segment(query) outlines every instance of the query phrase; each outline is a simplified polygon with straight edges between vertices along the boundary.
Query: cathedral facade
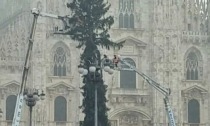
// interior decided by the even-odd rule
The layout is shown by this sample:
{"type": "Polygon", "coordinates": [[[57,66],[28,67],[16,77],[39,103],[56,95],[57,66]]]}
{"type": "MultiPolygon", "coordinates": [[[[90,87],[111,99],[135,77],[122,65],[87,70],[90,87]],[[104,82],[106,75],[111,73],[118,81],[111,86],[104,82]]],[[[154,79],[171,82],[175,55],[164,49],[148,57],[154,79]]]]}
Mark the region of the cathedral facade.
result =
{"type": "MultiPolygon", "coordinates": [[[[209,21],[210,4],[210,0],[105,0],[112,4],[108,14],[114,16],[115,23],[110,31],[111,38],[115,43],[125,41],[124,47],[120,50],[108,50],[100,49],[101,54],[107,54],[111,59],[114,53],[119,55],[131,64],[164,87],[171,89],[171,94],[169,98],[171,107],[173,111],[175,122],[177,126],[210,126],[210,69],[208,65],[210,64],[210,32],[210,19],[209,21]]],[[[80,88],[83,84],[81,75],[78,72],[79,58],[83,48],[79,49],[75,47],[79,44],[67,36],[52,34],[63,26],[62,22],[58,20],[44,17],[39,17],[37,22],[29,73],[26,87],[30,89],[36,89],[43,90],[46,95],[45,100],[37,101],[36,105],[33,107],[32,122],[34,126],[79,126],[83,120],[84,116],[79,108],[82,102],[82,97],[80,88]]],[[[72,0],[25,0],[15,1],[1,0],[0,5],[1,14],[0,25],[0,106],[2,112],[0,116],[0,126],[11,126],[17,95],[19,92],[25,57],[28,46],[28,42],[33,16],[30,11],[33,8],[37,8],[43,12],[64,16],[65,15],[71,15],[70,10],[66,7],[66,3],[72,0]]],[[[144,79],[135,72],[129,71],[115,71],[113,75],[105,74],[104,79],[108,87],[107,95],[108,101],[107,105],[110,109],[108,115],[111,126],[168,126],[168,118],[163,99],[164,97],[161,93],[148,84],[144,79]]],[[[27,105],[24,105],[21,120],[21,126],[25,126],[29,124],[29,110],[27,105]]]]}

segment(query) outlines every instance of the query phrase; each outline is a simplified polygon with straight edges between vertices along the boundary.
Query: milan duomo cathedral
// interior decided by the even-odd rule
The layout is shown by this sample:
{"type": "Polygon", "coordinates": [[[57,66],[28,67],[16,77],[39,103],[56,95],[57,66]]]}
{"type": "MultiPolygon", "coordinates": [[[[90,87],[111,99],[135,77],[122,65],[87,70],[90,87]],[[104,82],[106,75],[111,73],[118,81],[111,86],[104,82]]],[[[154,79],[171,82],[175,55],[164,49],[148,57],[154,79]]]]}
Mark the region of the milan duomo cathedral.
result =
{"type": "MultiPolygon", "coordinates": [[[[115,43],[125,41],[124,47],[120,50],[108,50],[100,49],[101,55],[105,54],[111,57],[115,54],[119,55],[162,86],[171,89],[171,94],[169,98],[171,107],[173,111],[175,122],[177,126],[210,126],[210,64],[210,22],[209,17],[210,7],[210,0],[105,0],[112,4],[108,14],[114,16],[115,22],[110,31],[111,38],[115,43]]],[[[83,86],[82,77],[78,72],[79,58],[83,49],[76,48],[78,43],[70,39],[70,37],[53,33],[64,25],[60,20],[40,16],[37,22],[29,73],[26,88],[43,90],[46,95],[44,100],[39,100],[33,108],[32,115],[32,126],[79,126],[83,120],[84,116],[79,107],[82,103],[81,86],[83,86]]],[[[30,31],[32,24],[33,16],[31,13],[31,8],[37,8],[43,12],[64,16],[72,14],[65,4],[72,0],[0,0],[0,7],[0,95],[0,126],[11,126],[14,113],[17,95],[19,93],[24,64],[29,41],[30,31]]],[[[148,84],[143,78],[133,71],[114,71],[113,75],[105,74],[104,77],[105,82],[108,86],[107,95],[108,100],[107,105],[110,109],[107,113],[112,126],[168,126],[169,122],[163,99],[164,97],[160,92],[148,84]]],[[[25,126],[29,125],[29,108],[24,102],[20,125],[25,126]]]]}

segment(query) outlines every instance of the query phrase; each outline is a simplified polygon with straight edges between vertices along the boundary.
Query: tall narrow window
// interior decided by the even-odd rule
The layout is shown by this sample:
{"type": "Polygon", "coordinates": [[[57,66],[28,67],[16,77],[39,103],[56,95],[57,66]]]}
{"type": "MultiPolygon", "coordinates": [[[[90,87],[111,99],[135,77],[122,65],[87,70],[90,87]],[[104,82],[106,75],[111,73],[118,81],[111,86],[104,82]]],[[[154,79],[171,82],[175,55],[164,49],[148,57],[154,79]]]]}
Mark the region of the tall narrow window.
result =
{"type": "Polygon", "coordinates": [[[66,120],[67,122],[67,102],[65,98],[61,96],[59,96],[55,98],[54,105],[54,121],[59,122],[57,123],[61,122],[60,123],[64,122],[64,124],[66,120]]]}
{"type": "Polygon", "coordinates": [[[11,95],[7,97],[6,102],[6,120],[13,120],[13,119],[15,108],[17,97],[18,96],[12,95],[11,95]]]}
{"type": "MultiPolygon", "coordinates": [[[[129,89],[135,89],[136,87],[136,72],[134,71],[128,70],[130,69],[127,65],[123,64],[121,64],[122,71],[121,69],[120,74],[120,88],[129,89]]],[[[125,58],[124,60],[131,64],[131,65],[136,66],[135,62],[130,58],[125,58]]]]}
{"type": "Polygon", "coordinates": [[[119,28],[134,28],[134,0],[119,0],[119,28]]]}
{"type": "Polygon", "coordinates": [[[190,126],[199,126],[200,120],[200,106],[198,101],[194,99],[193,99],[189,101],[188,104],[188,123],[191,123],[190,126]]]}
{"type": "Polygon", "coordinates": [[[202,80],[203,74],[203,60],[201,52],[196,48],[195,47],[191,47],[190,50],[189,48],[185,55],[185,76],[186,80],[202,80]]]}
{"type": "Polygon", "coordinates": [[[190,52],[187,57],[186,64],[186,70],[187,68],[186,73],[187,76],[186,77],[187,80],[198,80],[198,68],[199,70],[198,65],[198,59],[195,53],[194,52],[190,52]]]}
{"type": "Polygon", "coordinates": [[[205,28],[204,24],[201,23],[200,26],[200,30],[201,32],[205,32],[205,28]]]}
{"type": "Polygon", "coordinates": [[[58,47],[55,52],[54,57],[54,76],[66,76],[66,53],[64,49],[65,48],[59,47],[58,47]]]}

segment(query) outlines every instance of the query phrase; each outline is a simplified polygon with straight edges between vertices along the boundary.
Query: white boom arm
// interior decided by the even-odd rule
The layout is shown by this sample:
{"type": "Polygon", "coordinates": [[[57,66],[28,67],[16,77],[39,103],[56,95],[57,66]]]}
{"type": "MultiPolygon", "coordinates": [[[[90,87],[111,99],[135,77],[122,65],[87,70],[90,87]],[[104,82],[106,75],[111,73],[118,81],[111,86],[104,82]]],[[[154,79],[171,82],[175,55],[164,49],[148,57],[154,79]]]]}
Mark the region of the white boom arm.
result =
{"type": "Polygon", "coordinates": [[[174,116],[171,108],[169,102],[168,96],[170,95],[171,91],[169,88],[166,88],[162,86],[158,83],[156,82],[152,79],[146,75],[135,68],[135,67],[124,60],[122,59],[120,59],[121,63],[125,64],[126,65],[141,76],[145,79],[148,83],[149,84],[160,92],[165,96],[164,101],[165,107],[169,121],[169,126],[176,126],[174,116]]]}
{"type": "Polygon", "coordinates": [[[30,60],[32,51],[33,44],[34,40],[34,36],[37,22],[38,16],[48,17],[62,20],[64,23],[65,26],[66,24],[64,19],[68,18],[69,17],[64,17],[51,14],[44,13],[39,11],[39,10],[35,8],[33,9],[32,10],[32,14],[34,15],[33,22],[30,34],[29,42],[27,51],[25,60],[23,73],[22,76],[20,91],[17,97],[16,105],[13,119],[12,126],[20,126],[20,121],[23,105],[24,101],[24,97],[23,96],[26,85],[27,77],[28,77],[29,65],[30,60]]]}

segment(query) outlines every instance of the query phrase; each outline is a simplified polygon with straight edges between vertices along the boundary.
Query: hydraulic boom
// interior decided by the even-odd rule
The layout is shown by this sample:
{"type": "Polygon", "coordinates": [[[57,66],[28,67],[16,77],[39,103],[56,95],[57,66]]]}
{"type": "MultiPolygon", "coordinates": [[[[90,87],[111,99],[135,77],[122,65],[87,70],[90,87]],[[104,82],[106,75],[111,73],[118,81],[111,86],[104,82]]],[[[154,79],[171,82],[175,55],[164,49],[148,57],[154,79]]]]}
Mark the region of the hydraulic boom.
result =
{"type": "Polygon", "coordinates": [[[171,92],[172,91],[168,88],[166,88],[162,86],[158,83],[156,82],[152,79],[146,75],[135,68],[135,67],[124,60],[122,59],[120,59],[121,63],[122,63],[128,66],[131,69],[124,69],[127,70],[132,70],[134,71],[144,78],[148,83],[149,84],[156,89],[165,96],[164,101],[165,107],[169,121],[169,126],[176,126],[174,116],[171,108],[169,102],[169,98],[168,98],[171,92]]]}
{"type": "Polygon", "coordinates": [[[32,14],[34,15],[33,20],[32,26],[30,34],[29,42],[27,51],[25,60],[23,72],[22,77],[20,91],[17,97],[16,105],[15,110],[14,116],[13,119],[12,126],[19,126],[20,124],[21,115],[23,106],[24,100],[23,94],[25,89],[28,75],[30,59],[31,57],[32,49],[34,40],[34,36],[36,28],[36,27],[38,16],[47,17],[58,19],[62,20],[64,24],[64,30],[68,29],[67,28],[67,24],[65,19],[69,17],[59,16],[51,14],[44,13],[39,11],[39,10],[35,8],[33,9],[32,10],[32,14]]]}

